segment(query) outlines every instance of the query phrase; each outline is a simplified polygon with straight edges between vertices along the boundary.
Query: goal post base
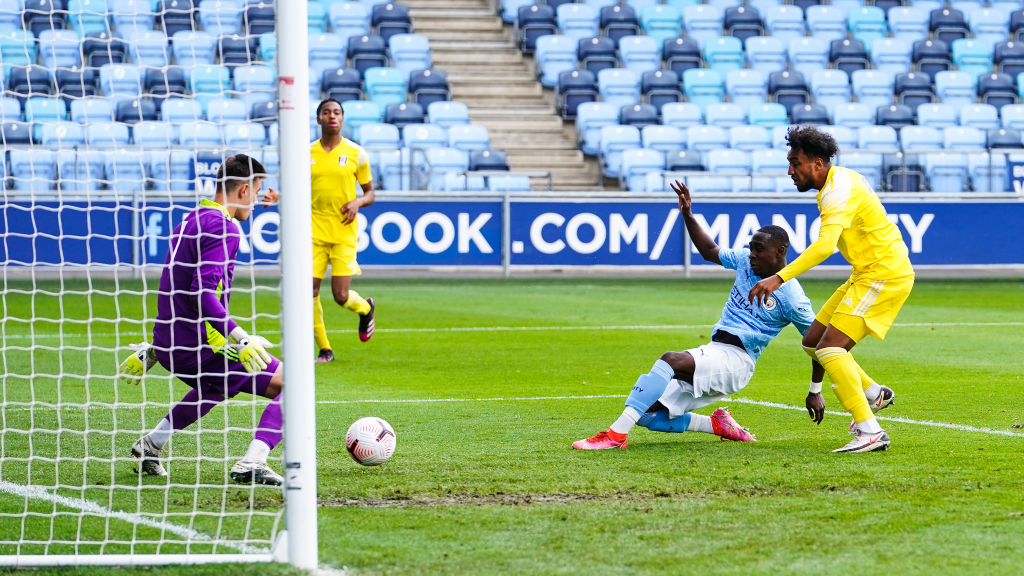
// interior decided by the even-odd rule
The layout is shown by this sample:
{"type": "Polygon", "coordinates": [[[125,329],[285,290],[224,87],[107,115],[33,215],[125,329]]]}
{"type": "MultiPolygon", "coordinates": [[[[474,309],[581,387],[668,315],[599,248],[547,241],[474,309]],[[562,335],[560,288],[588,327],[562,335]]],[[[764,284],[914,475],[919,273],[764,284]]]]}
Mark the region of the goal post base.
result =
{"type": "Polygon", "coordinates": [[[191,565],[225,563],[261,563],[279,561],[272,552],[263,554],[121,554],[47,555],[22,555],[0,556],[0,568],[55,567],[94,566],[146,566],[191,565]]]}

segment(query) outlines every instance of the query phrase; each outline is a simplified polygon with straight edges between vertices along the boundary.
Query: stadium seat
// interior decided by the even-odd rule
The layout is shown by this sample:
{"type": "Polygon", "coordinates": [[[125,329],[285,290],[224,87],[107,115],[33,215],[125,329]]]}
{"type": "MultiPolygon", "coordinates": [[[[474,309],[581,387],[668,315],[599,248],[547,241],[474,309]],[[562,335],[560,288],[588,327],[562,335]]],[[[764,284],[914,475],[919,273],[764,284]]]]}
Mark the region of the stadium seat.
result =
{"type": "Polygon", "coordinates": [[[894,83],[894,92],[896,97],[900,103],[909,106],[912,110],[916,110],[919,105],[934,102],[936,97],[932,91],[932,83],[930,78],[926,73],[920,72],[899,73],[895,78],[894,83]]]}
{"type": "MultiPolygon", "coordinates": [[[[172,37],[179,32],[186,31],[193,31],[197,29],[196,20],[197,14],[193,0],[163,0],[157,4],[155,12],[159,18],[156,24],[159,29],[163,29],[166,34],[172,37]]],[[[139,0],[143,7],[152,6],[147,0],[139,0]]]]}
{"type": "Polygon", "coordinates": [[[249,149],[262,147],[266,142],[266,130],[262,124],[245,122],[226,123],[223,128],[224,145],[230,148],[240,148],[249,149]]]}
{"type": "Polygon", "coordinates": [[[81,150],[77,151],[69,150],[62,150],[57,153],[58,170],[60,174],[59,189],[67,191],[89,192],[99,190],[103,182],[103,169],[106,157],[105,152],[98,150],[81,150]]]}
{"type": "Polygon", "coordinates": [[[686,103],[671,103],[663,105],[661,110],[662,116],[662,124],[666,126],[670,126],[682,129],[702,124],[702,111],[697,105],[688,102],[686,103]]]}
{"type": "Polygon", "coordinates": [[[749,124],[753,126],[762,126],[768,128],[776,126],[788,124],[788,113],[783,105],[776,103],[766,103],[749,107],[747,114],[749,124]]]}
{"type": "Polygon", "coordinates": [[[178,126],[178,137],[180,145],[189,147],[202,148],[219,148],[224,145],[224,138],[220,126],[210,122],[201,121],[197,122],[187,122],[178,126]]]}
{"type": "Polygon", "coordinates": [[[410,175],[415,170],[421,171],[425,169],[423,154],[412,154],[409,149],[405,148],[400,150],[388,151],[383,151],[377,154],[378,162],[378,173],[384,190],[408,190],[412,189],[410,175]]]}
{"type": "Polygon", "coordinates": [[[530,185],[529,176],[520,174],[507,174],[505,175],[492,175],[487,178],[487,190],[493,192],[501,192],[505,191],[518,192],[530,191],[532,189],[530,185]]]}
{"type": "Polygon", "coordinates": [[[382,118],[382,110],[377,104],[371,101],[348,101],[342,103],[343,115],[345,119],[345,124],[352,127],[354,135],[357,137],[359,128],[363,124],[380,122],[382,118]]]}
{"type": "Polygon", "coordinates": [[[440,126],[432,124],[410,124],[401,129],[403,146],[410,148],[420,148],[424,149],[447,146],[447,137],[445,129],[440,126]]]}
{"type": "Polygon", "coordinates": [[[810,76],[816,71],[828,68],[828,50],[823,40],[811,37],[800,37],[789,40],[788,57],[793,69],[805,76],[810,76]]]}
{"type": "Polygon", "coordinates": [[[857,132],[860,128],[851,128],[847,126],[832,125],[818,126],[818,129],[822,132],[828,134],[835,140],[840,150],[845,150],[854,148],[858,148],[857,132]]]}
{"type": "Polygon", "coordinates": [[[395,125],[397,128],[402,129],[409,125],[416,124],[422,124],[424,119],[425,113],[424,109],[419,104],[413,103],[390,104],[385,110],[384,122],[395,125]]]}
{"type": "Polygon", "coordinates": [[[1022,72],[1024,72],[1024,43],[1017,41],[999,42],[994,47],[993,60],[999,72],[1005,73],[1015,77],[1022,72]]]}
{"type": "Polygon", "coordinates": [[[31,0],[25,3],[24,20],[24,26],[33,36],[38,37],[40,33],[46,30],[57,30],[64,29],[67,19],[66,4],[61,0],[31,0]]]}
{"type": "Polygon", "coordinates": [[[489,135],[486,127],[476,124],[451,126],[448,131],[448,146],[466,151],[490,149],[489,135]]]}
{"type": "Polygon", "coordinates": [[[599,154],[600,140],[600,132],[603,127],[618,124],[620,109],[607,102],[596,102],[579,105],[575,124],[580,147],[584,153],[592,156],[599,154]]]}
{"type": "Polygon", "coordinates": [[[851,95],[848,75],[840,70],[819,70],[811,75],[811,92],[814,96],[816,103],[830,109],[837,105],[849,102],[851,95]]]}
{"type": "Polygon", "coordinates": [[[530,7],[532,3],[532,0],[500,0],[500,14],[505,23],[515,23],[517,22],[519,10],[530,7]]]}
{"type": "MultiPolygon", "coordinates": [[[[971,190],[975,192],[988,192],[999,193],[1007,191],[1007,161],[1006,156],[1000,154],[980,153],[968,153],[968,173],[971,183],[971,190]]],[[[1020,140],[1018,136],[1016,147],[1020,148],[1020,140]]]]}
{"type": "Polygon", "coordinates": [[[366,69],[377,66],[384,67],[388,66],[388,59],[386,53],[386,45],[381,37],[376,35],[366,35],[349,37],[346,54],[351,61],[351,66],[357,70],[361,76],[366,69]]]}
{"type": "Polygon", "coordinates": [[[640,24],[636,14],[633,8],[627,5],[614,5],[604,7],[600,9],[599,25],[603,32],[603,35],[617,43],[623,36],[640,35],[641,31],[640,24]]]}
{"type": "Polygon", "coordinates": [[[940,147],[939,143],[943,142],[943,137],[940,130],[931,126],[915,126],[901,129],[899,133],[900,145],[904,150],[925,149],[932,149],[940,147]]]}
{"type": "Polygon", "coordinates": [[[683,148],[684,140],[682,130],[674,126],[661,126],[654,125],[641,128],[641,138],[643,147],[651,149],[659,150],[665,153],[673,153],[683,148]]]}
{"type": "Polygon", "coordinates": [[[833,113],[833,124],[846,126],[851,128],[870,125],[874,124],[875,109],[861,102],[847,103],[835,106],[833,113]]]}
{"type": "Polygon", "coordinates": [[[396,68],[374,67],[366,70],[364,80],[367,97],[382,109],[389,105],[405,102],[407,90],[404,73],[396,68]]]}
{"type": "Polygon", "coordinates": [[[617,42],[609,38],[603,37],[580,39],[577,49],[578,58],[584,69],[594,74],[605,68],[614,68],[618,66],[618,60],[616,56],[617,49],[617,42]]]}
{"type": "MultiPolygon", "coordinates": [[[[0,96],[0,123],[11,121],[19,121],[23,118],[21,104],[16,98],[5,96],[0,96]]],[[[108,101],[97,98],[87,98],[85,99],[72,101],[71,112],[71,120],[77,122],[84,123],[86,122],[78,120],[81,113],[77,117],[75,114],[77,104],[79,108],[83,108],[86,103],[94,103],[101,102],[105,105],[108,112],[108,116],[105,121],[111,121],[110,106],[108,101]]]]}
{"type": "Polygon", "coordinates": [[[597,88],[597,80],[593,73],[586,70],[563,71],[559,76],[559,81],[556,87],[557,101],[557,106],[563,118],[568,119],[575,118],[578,107],[584,103],[597,101],[599,94],[597,88]]]}
{"type": "Polygon", "coordinates": [[[178,144],[178,140],[174,128],[171,124],[164,122],[143,121],[136,124],[132,129],[133,141],[135,145],[143,147],[170,147],[178,144]]]}
{"type": "Polygon", "coordinates": [[[882,154],[878,153],[862,152],[858,151],[846,152],[841,151],[838,160],[838,164],[860,173],[873,189],[877,189],[881,178],[882,154]]]}
{"type": "Polygon", "coordinates": [[[53,189],[56,183],[57,175],[56,152],[37,148],[29,150],[9,150],[10,171],[14,186],[14,190],[28,192],[44,192],[53,189]]]}
{"type": "Polygon", "coordinates": [[[130,192],[144,189],[150,155],[141,151],[118,151],[107,151],[104,170],[109,189],[120,192],[130,192]]]}
{"type": "Polygon", "coordinates": [[[81,46],[83,66],[98,67],[108,63],[123,63],[127,58],[129,48],[127,42],[118,35],[105,32],[87,34],[82,40],[81,46]]]}
{"type": "Polygon", "coordinates": [[[98,70],[94,68],[74,68],[72,69],[59,69],[54,72],[54,79],[57,89],[57,94],[64,98],[66,102],[72,102],[78,99],[96,96],[98,92],[97,86],[98,70]]]}
{"type": "Polygon", "coordinates": [[[39,135],[37,139],[42,146],[52,149],[59,150],[72,150],[77,146],[85,146],[85,131],[84,127],[75,123],[63,122],[46,122],[41,124],[36,125],[39,135]]]}
{"type": "MultiPolygon", "coordinates": [[[[113,121],[113,107],[110,100],[94,97],[72,100],[70,107],[70,119],[74,122],[85,124],[100,122],[108,123],[113,121]]],[[[5,105],[7,100],[12,100],[17,105],[17,100],[5,98],[5,105]]]]}
{"type": "Polygon", "coordinates": [[[50,95],[54,93],[53,77],[48,69],[38,65],[19,66],[11,66],[6,84],[7,91],[12,92],[19,100],[24,101],[24,96],[35,95],[50,95]]]}
{"type": "MultiPolygon", "coordinates": [[[[0,33],[22,29],[23,4],[23,0],[0,0],[0,33]]],[[[0,168],[0,173],[5,169],[0,168]]]]}
{"type": "Polygon", "coordinates": [[[746,60],[750,68],[761,72],[766,75],[786,69],[787,61],[786,50],[781,40],[772,37],[752,36],[745,40],[745,52],[746,60]]]}
{"type": "Polygon", "coordinates": [[[246,109],[250,109],[255,104],[274,100],[277,80],[275,68],[262,64],[235,66],[233,74],[233,90],[238,93],[239,99],[243,102],[246,109]]]}
{"type": "Polygon", "coordinates": [[[945,8],[931,12],[929,20],[929,29],[933,33],[934,39],[948,44],[957,39],[965,38],[969,35],[967,24],[961,11],[949,8],[945,8]]]}
{"type": "Polygon", "coordinates": [[[889,72],[893,75],[910,69],[911,59],[911,48],[908,43],[897,38],[882,38],[874,41],[871,45],[871,60],[876,70],[889,72]]]}
{"type": "Polygon", "coordinates": [[[148,30],[134,30],[125,35],[125,40],[129,48],[129,56],[134,64],[147,67],[160,68],[168,65],[170,56],[168,48],[168,38],[162,31],[148,30]]]}
{"type": "Polygon", "coordinates": [[[729,128],[729,140],[731,148],[750,151],[769,147],[771,142],[768,130],[762,126],[734,125],[729,128]]]}
{"type": "Polygon", "coordinates": [[[967,126],[959,126],[943,129],[943,147],[947,149],[959,149],[963,150],[984,149],[986,145],[986,132],[978,128],[967,126]]]}
{"type": "Polygon", "coordinates": [[[943,103],[956,107],[972,104],[976,101],[976,89],[974,83],[977,78],[961,71],[940,71],[934,77],[936,94],[943,103]]]}
{"type": "Polygon", "coordinates": [[[1018,105],[1007,105],[1000,108],[1001,127],[1016,130],[1024,130],[1024,106],[1018,105]]]}
{"type": "Polygon", "coordinates": [[[625,69],[630,70],[639,78],[644,72],[653,71],[659,69],[661,64],[661,58],[659,50],[659,44],[654,38],[647,36],[626,36],[619,41],[619,55],[625,69]]]}
{"type": "Polygon", "coordinates": [[[450,102],[444,102],[434,102],[427,107],[427,122],[438,125],[445,128],[455,125],[470,124],[468,107],[463,103],[454,101],[450,102]]]}
{"type": "Polygon", "coordinates": [[[662,49],[662,56],[668,69],[680,75],[684,74],[686,70],[694,68],[699,68],[703,66],[703,61],[701,57],[700,47],[694,39],[687,37],[664,41],[662,49]]]}
{"type": "Polygon", "coordinates": [[[868,57],[867,50],[864,43],[856,39],[842,39],[831,42],[829,53],[829,58],[835,68],[843,71],[849,74],[856,70],[870,68],[870,63],[868,57]]]}
{"type": "Polygon", "coordinates": [[[978,95],[983,103],[992,105],[998,108],[1002,106],[1016,103],[1016,94],[1014,78],[1008,74],[1004,73],[992,73],[979,76],[977,89],[978,95]]]}
{"type": "Polygon", "coordinates": [[[560,35],[546,35],[537,39],[534,57],[539,79],[544,86],[551,88],[557,85],[559,74],[576,69],[577,65],[577,46],[574,40],[560,35]]]}
{"type": "MultiPolygon", "coordinates": [[[[243,15],[243,20],[244,30],[250,35],[257,36],[267,33],[273,33],[275,28],[275,15],[273,5],[269,3],[261,2],[256,3],[249,3],[243,15]]],[[[340,31],[342,27],[332,27],[337,33],[345,35],[340,31]]],[[[360,3],[351,3],[358,5],[360,3]]]]}
{"type": "Polygon", "coordinates": [[[812,36],[821,40],[826,43],[846,37],[847,28],[846,19],[843,11],[833,6],[816,6],[809,7],[805,9],[808,30],[812,36]]]}
{"type": "Polygon", "coordinates": [[[952,62],[950,58],[950,49],[947,43],[936,39],[920,41],[914,43],[912,53],[912,59],[918,71],[925,73],[934,78],[935,74],[939,72],[948,70],[952,68],[952,62]]]}
{"type": "Polygon", "coordinates": [[[86,139],[89,147],[118,148],[128,146],[130,141],[130,131],[128,125],[123,123],[114,123],[102,124],[99,123],[86,125],[86,139]]]}
{"type": "Polygon", "coordinates": [[[26,99],[24,106],[24,116],[26,122],[53,122],[66,120],[67,110],[63,101],[58,99],[40,96],[34,96],[26,99]]]}
{"type": "Polygon", "coordinates": [[[953,127],[957,125],[957,116],[956,111],[953,107],[946,104],[921,104],[917,110],[917,121],[919,125],[938,128],[953,127]]]}
{"type": "Polygon", "coordinates": [[[245,36],[233,35],[231,36],[225,36],[218,39],[218,45],[221,63],[228,66],[248,65],[259,60],[258,54],[259,48],[259,37],[255,36],[245,36]]]}
{"type": "Polygon", "coordinates": [[[734,103],[716,103],[707,105],[705,112],[705,116],[707,124],[727,128],[739,125],[746,125],[746,113],[744,108],[734,103]]]}
{"type": "Polygon", "coordinates": [[[724,86],[721,74],[715,70],[705,69],[689,69],[684,72],[683,79],[684,92],[690,102],[703,109],[709,104],[717,103],[724,101],[724,86]]]}
{"type": "Polygon", "coordinates": [[[830,121],[830,116],[828,111],[822,104],[796,104],[791,109],[790,117],[793,124],[827,125],[830,121]]]}
{"type": "Polygon", "coordinates": [[[388,43],[389,51],[394,67],[402,70],[407,79],[413,71],[430,69],[432,65],[431,53],[428,40],[425,36],[418,34],[396,34],[391,37],[388,43]]]}
{"type": "Polygon", "coordinates": [[[229,68],[225,66],[201,66],[193,69],[190,76],[190,84],[193,97],[204,105],[211,100],[222,97],[230,90],[231,82],[231,73],[229,68]]]}
{"type": "Polygon", "coordinates": [[[730,101],[745,108],[765,103],[767,96],[767,81],[764,74],[758,70],[731,70],[726,76],[726,92],[729,96],[730,101]]]}
{"type": "Polygon", "coordinates": [[[1010,128],[996,128],[987,130],[986,143],[987,148],[1022,148],[1021,134],[1018,130],[1010,128]]]}
{"type": "Polygon", "coordinates": [[[803,10],[799,6],[783,5],[769,8],[765,14],[765,29],[773,36],[784,42],[789,42],[792,38],[803,37],[806,33],[803,10]]]}
{"type": "Polygon", "coordinates": [[[681,16],[677,9],[669,5],[655,4],[644,8],[641,12],[641,24],[645,35],[656,40],[659,47],[668,39],[673,39],[680,36],[682,31],[680,24],[681,16]]]}
{"type": "Polygon", "coordinates": [[[409,7],[403,4],[395,2],[380,3],[373,6],[371,16],[371,23],[377,34],[387,42],[396,34],[412,34],[412,22],[409,13],[409,7]]]}
{"type": "MultiPolygon", "coordinates": [[[[59,68],[71,68],[81,64],[81,40],[79,34],[72,30],[43,30],[37,39],[40,62],[43,66],[52,70],[59,68]]],[[[100,3],[104,0],[82,0],[100,3]]],[[[158,65],[166,65],[165,61],[158,65]]]]}
{"type": "Polygon", "coordinates": [[[241,29],[241,15],[245,6],[240,1],[230,0],[201,0],[198,5],[198,18],[204,29],[215,36],[238,34],[241,29]]]}
{"type": "Polygon", "coordinates": [[[469,166],[469,171],[507,171],[510,169],[508,165],[506,152],[500,150],[493,149],[491,150],[480,150],[470,153],[469,166]]]}
{"type": "Polygon", "coordinates": [[[682,101],[683,95],[680,89],[680,80],[677,74],[669,70],[657,70],[644,73],[641,79],[641,92],[647,104],[654,106],[656,110],[660,110],[665,104],[682,101]]]}
{"type": "Polygon", "coordinates": [[[27,146],[32,144],[32,137],[30,124],[12,121],[5,121],[0,128],[0,135],[3,139],[4,146],[27,146]]]}
{"type": "Polygon", "coordinates": [[[620,109],[619,124],[633,126],[640,128],[646,126],[658,124],[658,110],[653,105],[647,104],[636,104],[631,106],[624,106],[620,109]]]}
{"type": "Polygon", "coordinates": [[[693,150],[680,150],[680,151],[666,154],[666,170],[673,171],[703,171],[704,169],[701,153],[693,150]]]}
{"type": "Polygon", "coordinates": [[[929,34],[928,27],[929,13],[917,6],[901,6],[888,9],[888,25],[893,37],[910,45],[915,42],[927,39],[929,34]]]}
{"type": "Polygon", "coordinates": [[[35,63],[37,56],[35,37],[31,32],[21,29],[0,32],[0,58],[5,68],[10,65],[25,66],[35,63]]]}
{"type": "Polygon", "coordinates": [[[528,6],[523,6],[518,9],[517,27],[517,41],[522,52],[528,55],[533,53],[536,47],[536,40],[545,35],[556,35],[558,32],[554,8],[545,4],[535,4],[528,6]]]}
{"type": "Polygon", "coordinates": [[[886,15],[883,9],[876,6],[863,6],[849,11],[847,18],[849,33],[853,38],[862,42],[866,45],[870,45],[874,40],[886,37],[888,30],[886,22],[886,15]]]}
{"type": "Polygon", "coordinates": [[[665,160],[665,153],[658,150],[639,148],[622,151],[620,175],[620,188],[632,191],[646,191],[646,181],[648,173],[659,173],[664,170],[665,160]]]}
{"type": "Polygon", "coordinates": [[[700,5],[686,6],[683,10],[683,25],[687,32],[687,36],[692,38],[700,44],[708,38],[720,36],[723,30],[724,16],[724,11],[720,6],[699,4],[700,5]]]}
{"type": "Polygon", "coordinates": [[[881,106],[887,106],[893,103],[893,97],[895,80],[892,73],[882,70],[856,70],[852,75],[851,79],[853,91],[859,103],[866,105],[872,110],[872,118],[876,109],[881,106]]]}
{"type": "Polygon", "coordinates": [[[370,34],[370,14],[369,9],[366,5],[359,2],[334,2],[329,5],[327,15],[332,31],[345,40],[354,36],[363,36],[370,34]]]}
{"type": "Polygon", "coordinates": [[[752,37],[759,37],[764,36],[765,32],[758,9],[752,6],[740,6],[727,9],[724,16],[723,25],[725,29],[725,35],[736,37],[746,44],[747,40],[752,37]]]}
{"type": "Polygon", "coordinates": [[[876,112],[876,122],[880,125],[890,126],[897,129],[914,124],[915,115],[914,110],[904,104],[896,104],[889,106],[880,106],[876,112]]]}
{"type": "Polygon", "coordinates": [[[707,37],[703,45],[704,59],[710,69],[715,70],[723,74],[743,67],[744,63],[742,42],[738,39],[730,36],[707,37]]]}
{"type": "Polygon", "coordinates": [[[640,90],[638,77],[633,71],[626,69],[606,69],[598,72],[598,87],[603,100],[620,108],[624,106],[638,103],[640,99],[640,90]]]}
{"type": "Polygon", "coordinates": [[[325,70],[334,70],[345,66],[345,41],[340,35],[328,33],[322,33],[309,36],[309,65],[312,77],[321,78],[325,70]]]}
{"type": "Polygon", "coordinates": [[[209,121],[220,124],[228,122],[244,122],[248,120],[249,109],[243,101],[231,98],[214,99],[207,103],[206,117],[209,121]]]}
{"type": "Polygon", "coordinates": [[[580,39],[593,37],[598,35],[598,17],[593,8],[585,4],[568,3],[556,7],[556,18],[560,32],[574,43],[580,39]]]}
{"type": "Polygon", "coordinates": [[[952,42],[952,58],[959,71],[976,76],[980,74],[991,73],[993,65],[993,46],[990,42],[974,39],[959,39],[952,42]]]}
{"type": "Polygon", "coordinates": [[[966,127],[971,127],[986,130],[999,127],[999,117],[997,108],[989,104],[977,104],[960,108],[958,116],[958,125],[966,127]]]}
{"type": "Polygon", "coordinates": [[[710,125],[706,126],[692,126],[686,129],[686,148],[690,150],[703,151],[728,147],[729,143],[729,135],[722,127],[710,125]]]}
{"type": "MultiPolygon", "coordinates": [[[[430,190],[444,190],[445,174],[452,172],[463,175],[468,169],[469,159],[467,152],[454,148],[441,147],[428,149],[423,152],[429,170],[428,177],[428,185],[430,190]]],[[[422,182],[418,184],[422,186],[422,182]]]]}
{"type": "Polygon", "coordinates": [[[898,148],[897,139],[897,132],[893,127],[887,126],[876,126],[866,125],[858,128],[857,135],[857,147],[863,149],[894,149],[898,148]]]}
{"type": "MultiPolygon", "coordinates": [[[[709,172],[722,173],[736,173],[749,174],[751,167],[750,155],[747,151],[726,149],[715,149],[707,152],[706,163],[709,172]]],[[[744,192],[751,191],[751,179],[747,176],[731,175],[726,177],[731,178],[731,191],[736,192],[744,192]]]]}
{"type": "Polygon", "coordinates": [[[154,102],[148,99],[141,99],[120,101],[115,108],[115,121],[120,123],[131,124],[135,124],[141,121],[155,121],[159,119],[159,112],[154,102]]]}
{"type": "Polygon", "coordinates": [[[212,65],[216,57],[217,42],[216,37],[205,32],[183,30],[174,33],[172,37],[172,51],[177,64],[185,69],[198,66],[212,65]]]}
{"type": "Polygon", "coordinates": [[[925,160],[924,166],[931,191],[945,193],[961,193],[967,188],[967,162],[965,154],[943,152],[924,154],[925,160]]]}
{"type": "Polygon", "coordinates": [[[969,28],[974,40],[984,43],[993,43],[1003,42],[1008,39],[1009,23],[1009,12],[994,8],[976,8],[969,13],[969,28]]]}
{"type": "Polygon", "coordinates": [[[115,64],[105,64],[100,69],[99,87],[101,92],[116,102],[138,98],[140,94],[141,82],[139,68],[131,65],[115,64]]]}
{"type": "Polygon", "coordinates": [[[795,71],[772,72],[769,76],[768,90],[773,100],[781,105],[788,111],[795,105],[804,104],[810,101],[810,94],[803,75],[795,71]]]}
{"type": "Polygon", "coordinates": [[[450,89],[446,73],[442,70],[432,68],[413,72],[409,77],[409,91],[414,101],[422,106],[427,106],[434,102],[447,101],[451,99],[450,89]]]}
{"type": "Polygon", "coordinates": [[[779,176],[788,173],[789,163],[786,153],[781,150],[767,149],[759,149],[750,152],[751,170],[753,176],[753,191],[758,192],[774,192],[779,191],[778,180],[791,181],[789,176],[779,176]],[[776,176],[756,176],[760,174],[773,174],[776,176]]]}

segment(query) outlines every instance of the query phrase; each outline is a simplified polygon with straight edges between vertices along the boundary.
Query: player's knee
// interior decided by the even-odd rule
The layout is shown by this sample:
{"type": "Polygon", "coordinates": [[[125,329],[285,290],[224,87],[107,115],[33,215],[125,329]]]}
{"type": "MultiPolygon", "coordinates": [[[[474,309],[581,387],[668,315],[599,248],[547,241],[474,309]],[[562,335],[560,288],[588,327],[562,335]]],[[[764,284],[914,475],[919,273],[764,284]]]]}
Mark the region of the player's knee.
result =
{"type": "Polygon", "coordinates": [[[673,369],[677,371],[683,367],[684,353],[680,352],[669,351],[663,354],[660,359],[670,365],[673,369]]]}
{"type": "Polygon", "coordinates": [[[333,293],[336,303],[342,306],[345,305],[349,298],[349,290],[338,290],[333,293]]]}
{"type": "Polygon", "coordinates": [[[815,348],[819,345],[820,338],[818,339],[813,338],[811,333],[809,332],[803,336],[802,342],[802,346],[806,348],[815,348]]]}

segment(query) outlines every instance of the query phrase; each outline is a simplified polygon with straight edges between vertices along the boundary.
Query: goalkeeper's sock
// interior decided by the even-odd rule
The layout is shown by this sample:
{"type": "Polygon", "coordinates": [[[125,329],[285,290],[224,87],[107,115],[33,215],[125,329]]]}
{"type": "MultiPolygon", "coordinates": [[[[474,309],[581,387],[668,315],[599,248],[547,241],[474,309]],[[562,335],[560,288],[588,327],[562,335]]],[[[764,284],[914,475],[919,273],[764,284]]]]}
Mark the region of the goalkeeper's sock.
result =
{"type": "Polygon", "coordinates": [[[856,368],[856,364],[846,350],[840,347],[830,347],[817,350],[816,356],[818,361],[825,369],[833,383],[833,389],[842,406],[852,414],[858,424],[874,418],[867,401],[861,383],[861,378],[856,368]]]}
{"type": "Polygon", "coordinates": [[[357,314],[364,315],[369,313],[371,309],[369,303],[353,290],[349,290],[349,296],[343,307],[357,313],[357,314]]]}
{"type": "MultiPolygon", "coordinates": [[[[268,453],[282,440],[282,428],[281,395],[279,394],[264,410],[257,427],[257,431],[255,432],[253,442],[259,441],[269,447],[267,451],[268,453]]],[[[266,460],[265,456],[262,461],[266,460]]]]}
{"type": "Polygon", "coordinates": [[[147,434],[154,446],[159,449],[162,449],[171,438],[174,433],[174,430],[170,422],[165,416],[151,432],[147,434]]]}
{"type": "Polygon", "coordinates": [[[314,306],[314,330],[315,340],[318,350],[332,350],[331,345],[327,335],[326,326],[325,326],[323,309],[319,294],[313,298],[314,306]]]}
{"type": "Polygon", "coordinates": [[[191,425],[207,414],[215,406],[225,400],[223,396],[207,393],[202,395],[194,389],[190,389],[186,394],[170,411],[165,417],[169,422],[173,431],[181,430],[191,425]]]}
{"type": "Polygon", "coordinates": [[[248,449],[241,461],[249,463],[266,463],[271,449],[263,440],[252,439],[248,449]]]}

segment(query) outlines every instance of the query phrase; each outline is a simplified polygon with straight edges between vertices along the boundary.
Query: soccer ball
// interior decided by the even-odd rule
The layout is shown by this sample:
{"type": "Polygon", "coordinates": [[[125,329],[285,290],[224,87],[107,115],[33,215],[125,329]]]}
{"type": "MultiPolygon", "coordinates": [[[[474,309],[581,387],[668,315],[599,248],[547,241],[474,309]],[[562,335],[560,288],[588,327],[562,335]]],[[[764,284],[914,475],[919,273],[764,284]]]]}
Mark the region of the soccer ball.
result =
{"type": "Polygon", "coordinates": [[[365,466],[377,466],[389,460],[395,450],[396,444],[396,437],[393,428],[383,419],[372,417],[366,417],[358,420],[348,429],[346,436],[346,447],[349,453],[356,462],[365,466]]]}

